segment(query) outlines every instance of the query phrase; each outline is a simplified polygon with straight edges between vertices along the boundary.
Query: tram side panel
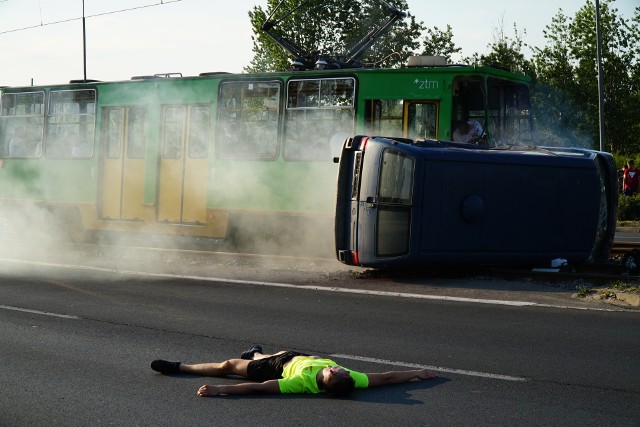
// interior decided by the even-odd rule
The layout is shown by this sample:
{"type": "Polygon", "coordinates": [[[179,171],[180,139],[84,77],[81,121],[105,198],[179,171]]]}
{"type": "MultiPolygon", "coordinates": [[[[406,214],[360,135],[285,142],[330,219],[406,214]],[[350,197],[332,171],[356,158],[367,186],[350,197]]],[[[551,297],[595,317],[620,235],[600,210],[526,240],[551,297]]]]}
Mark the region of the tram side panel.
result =
{"type": "Polygon", "coordinates": [[[3,167],[0,171],[4,184],[0,192],[0,213],[3,224],[22,238],[30,236],[40,240],[47,235],[74,239],[83,233],[76,206],[90,206],[95,199],[95,181],[97,173],[92,157],[94,148],[96,89],[90,85],[79,89],[69,84],[55,87],[28,87],[2,91],[0,122],[0,155],[3,159],[3,167]]]}

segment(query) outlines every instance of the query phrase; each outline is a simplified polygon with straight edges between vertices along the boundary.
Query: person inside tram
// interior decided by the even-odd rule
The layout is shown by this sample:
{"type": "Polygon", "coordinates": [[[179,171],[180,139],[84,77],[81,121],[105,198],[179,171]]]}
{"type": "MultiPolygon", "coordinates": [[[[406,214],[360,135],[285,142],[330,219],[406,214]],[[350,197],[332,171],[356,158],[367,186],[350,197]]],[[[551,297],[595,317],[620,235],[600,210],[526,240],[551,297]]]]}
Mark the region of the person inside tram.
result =
{"type": "Polygon", "coordinates": [[[458,120],[454,122],[453,141],[466,143],[479,141],[482,137],[484,133],[482,126],[477,120],[467,118],[464,120],[458,120]]]}
{"type": "Polygon", "coordinates": [[[25,128],[21,126],[16,129],[13,136],[9,142],[9,157],[25,157],[27,153],[26,152],[26,142],[24,137],[25,135],[25,128]]]}
{"type": "Polygon", "coordinates": [[[93,149],[92,145],[87,142],[82,140],[76,136],[72,141],[72,157],[77,158],[86,158],[91,157],[93,149]]]}
{"type": "Polygon", "coordinates": [[[197,392],[197,396],[211,396],[262,393],[284,394],[291,393],[306,393],[315,394],[325,392],[334,397],[344,397],[357,388],[365,388],[393,384],[405,383],[414,380],[425,380],[436,378],[436,374],[425,369],[394,371],[379,373],[362,373],[345,368],[329,359],[293,351],[281,351],[274,354],[266,354],[260,345],[254,345],[252,348],[242,353],[240,359],[230,359],[220,362],[189,364],[158,359],[151,362],[151,368],[155,371],[164,374],[186,373],[214,377],[221,377],[230,375],[243,377],[253,382],[228,385],[202,385],[197,392]]]}

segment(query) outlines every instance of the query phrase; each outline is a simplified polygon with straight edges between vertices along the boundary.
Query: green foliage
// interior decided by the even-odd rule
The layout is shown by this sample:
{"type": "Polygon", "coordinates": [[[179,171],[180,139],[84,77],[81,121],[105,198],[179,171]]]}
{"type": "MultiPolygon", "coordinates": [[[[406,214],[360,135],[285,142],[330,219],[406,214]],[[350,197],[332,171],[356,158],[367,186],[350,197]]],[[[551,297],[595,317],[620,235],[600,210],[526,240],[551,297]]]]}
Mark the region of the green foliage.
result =
{"type": "Polygon", "coordinates": [[[640,163],[640,153],[631,153],[613,152],[614,160],[617,167],[620,171],[629,160],[633,160],[637,168],[640,163]]]}
{"type": "Polygon", "coordinates": [[[636,281],[627,282],[627,281],[618,280],[610,283],[605,287],[618,291],[631,293],[640,294],[640,287],[636,281]]]}
{"type": "MultiPolygon", "coordinates": [[[[548,44],[542,48],[535,48],[535,68],[537,76],[537,85],[532,89],[539,135],[544,143],[578,146],[593,148],[599,147],[599,120],[597,63],[596,10],[593,1],[588,0],[572,20],[560,10],[544,33],[548,44]]],[[[637,107],[640,96],[640,87],[637,83],[640,60],[640,8],[636,8],[636,14],[632,20],[626,20],[619,16],[617,9],[611,7],[615,0],[603,0],[600,5],[604,92],[605,146],[608,151],[634,152],[640,148],[640,111],[637,107]]]]}
{"type": "Polygon", "coordinates": [[[446,30],[442,31],[437,26],[432,28],[426,28],[427,34],[424,39],[423,43],[424,47],[422,55],[431,56],[444,56],[449,64],[453,54],[460,53],[463,49],[456,47],[453,41],[453,36],[452,27],[447,24],[446,30]]]}
{"type": "MultiPolygon", "coordinates": [[[[618,202],[618,213],[617,218],[619,222],[628,221],[640,221],[640,195],[628,196],[620,195],[618,202]]],[[[632,154],[626,154],[618,152],[613,153],[616,167],[619,172],[619,190],[622,191],[622,177],[621,172],[623,167],[629,160],[633,160],[636,165],[640,164],[640,154],[636,153],[632,154]]]]}
{"type": "Polygon", "coordinates": [[[598,291],[598,296],[599,294],[600,299],[617,299],[617,296],[615,292],[611,290],[605,289],[603,290],[598,291]]]}
{"type": "Polygon", "coordinates": [[[618,217],[617,217],[619,221],[634,221],[640,220],[640,195],[628,196],[624,196],[620,195],[618,202],[618,217]]]}
{"type": "Polygon", "coordinates": [[[593,292],[592,288],[588,286],[584,285],[580,285],[577,289],[577,296],[583,298],[587,296],[593,292]]]}
{"type": "Polygon", "coordinates": [[[513,27],[515,34],[511,37],[507,35],[504,29],[503,21],[500,26],[494,29],[494,41],[489,45],[490,51],[486,54],[482,54],[473,61],[483,65],[499,68],[532,76],[535,76],[533,63],[529,60],[525,58],[523,51],[525,45],[523,38],[526,34],[526,30],[523,34],[519,32],[516,23],[513,27]]]}

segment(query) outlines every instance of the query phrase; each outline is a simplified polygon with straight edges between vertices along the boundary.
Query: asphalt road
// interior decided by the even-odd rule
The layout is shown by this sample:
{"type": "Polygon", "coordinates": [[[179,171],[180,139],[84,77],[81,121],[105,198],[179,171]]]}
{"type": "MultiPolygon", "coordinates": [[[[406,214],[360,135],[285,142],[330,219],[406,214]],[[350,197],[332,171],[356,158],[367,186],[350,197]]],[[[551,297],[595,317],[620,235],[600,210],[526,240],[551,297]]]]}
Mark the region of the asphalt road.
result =
{"type": "Polygon", "coordinates": [[[640,425],[640,388],[640,311],[569,302],[566,292],[537,289],[530,284],[458,279],[415,281],[391,277],[371,277],[341,270],[329,271],[316,263],[294,268],[234,261],[215,264],[192,258],[177,260],[163,256],[123,260],[104,253],[92,267],[65,259],[15,262],[5,254],[0,264],[0,426],[74,425],[278,425],[594,425],[640,425]],[[439,379],[358,391],[348,399],[333,399],[323,396],[261,396],[198,398],[195,390],[204,383],[234,383],[237,379],[201,378],[187,375],[163,376],[149,370],[149,362],[156,358],[196,362],[233,358],[256,341],[268,350],[291,349],[330,356],[343,365],[365,372],[424,367],[437,371],[439,379]],[[145,274],[150,265],[163,266],[161,273],[145,274]]]}

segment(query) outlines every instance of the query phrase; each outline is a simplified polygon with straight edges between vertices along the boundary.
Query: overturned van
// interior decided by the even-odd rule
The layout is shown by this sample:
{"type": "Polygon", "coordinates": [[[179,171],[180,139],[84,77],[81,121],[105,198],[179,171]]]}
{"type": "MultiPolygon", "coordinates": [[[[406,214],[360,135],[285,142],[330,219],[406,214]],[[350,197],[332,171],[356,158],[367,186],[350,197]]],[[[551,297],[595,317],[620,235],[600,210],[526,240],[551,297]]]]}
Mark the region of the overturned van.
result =
{"type": "Polygon", "coordinates": [[[617,198],[615,165],[611,154],[585,149],[522,146],[484,147],[473,144],[377,137],[358,136],[345,140],[339,163],[335,224],[336,257],[344,264],[375,267],[424,263],[503,264],[540,264],[562,257],[572,263],[595,263],[607,261],[615,232],[617,198]]]}

